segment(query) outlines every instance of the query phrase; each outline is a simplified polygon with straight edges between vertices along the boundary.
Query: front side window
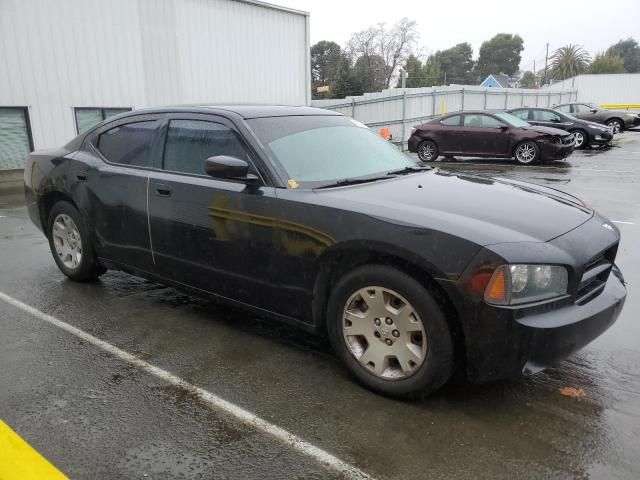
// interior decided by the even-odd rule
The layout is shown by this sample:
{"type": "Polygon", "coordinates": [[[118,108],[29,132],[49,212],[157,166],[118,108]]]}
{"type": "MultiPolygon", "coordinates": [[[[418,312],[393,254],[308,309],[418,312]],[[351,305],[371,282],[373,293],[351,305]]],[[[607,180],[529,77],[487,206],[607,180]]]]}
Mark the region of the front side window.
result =
{"type": "Polygon", "coordinates": [[[163,168],[170,171],[194,174],[205,175],[205,162],[207,158],[223,155],[233,157],[248,161],[249,157],[245,148],[233,130],[225,125],[208,121],[194,120],[170,120],[165,146],[163,168]]]}
{"type": "Polygon", "coordinates": [[[80,134],[90,129],[102,121],[115,115],[126,112],[131,111],[131,108],[91,108],[79,107],[74,109],[77,133],[80,134]]]}
{"type": "Polygon", "coordinates": [[[520,110],[512,112],[510,113],[513,115],[523,120],[528,120],[529,116],[529,110],[525,110],[520,110]]]}
{"type": "Polygon", "coordinates": [[[464,116],[464,127],[489,128],[500,128],[501,124],[498,120],[493,117],[487,115],[481,114],[468,114],[464,116]]]}
{"type": "Polygon", "coordinates": [[[509,113],[505,112],[501,112],[495,114],[499,119],[512,126],[522,128],[529,127],[530,125],[529,123],[509,113]]]}
{"type": "Polygon", "coordinates": [[[574,105],[574,111],[577,113],[584,113],[591,112],[592,108],[593,110],[595,108],[585,104],[578,104],[574,105]]]}
{"type": "Polygon", "coordinates": [[[442,120],[441,121],[440,123],[445,126],[458,126],[460,125],[461,115],[453,115],[455,116],[448,117],[442,120]]]}
{"type": "Polygon", "coordinates": [[[556,114],[553,112],[542,110],[534,110],[534,120],[548,122],[558,122],[560,121],[560,117],[556,114]]]}
{"type": "Polygon", "coordinates": [[[305,187],[314,187],[338,181],[384,174],[390,171],[416,166],[414,162],[398,150],[395,146],[367,128],[347,117],[326,115],[316,116],[294,116],[250,119],[246,122],[267,150],[276,167],[284,170],[287,176],[305,187]]]}
{"type": "Polygon", "coordinates": [[[157,123],[154,119],[153,121],[146,121],[136,122],[120,125],[104,132],[99,136],[97,148],[108,161],[115,163],[133,166],[148,167],[152,167],[152,159],[150,154],[151,144],[157,123]]]}
{"type": "Polygon", "coordinates": [[[555,110],[559,111],[566,114],[569,114],[571,109],[570,106],[571,105],[563,105],[555,107],[555,110]]]}

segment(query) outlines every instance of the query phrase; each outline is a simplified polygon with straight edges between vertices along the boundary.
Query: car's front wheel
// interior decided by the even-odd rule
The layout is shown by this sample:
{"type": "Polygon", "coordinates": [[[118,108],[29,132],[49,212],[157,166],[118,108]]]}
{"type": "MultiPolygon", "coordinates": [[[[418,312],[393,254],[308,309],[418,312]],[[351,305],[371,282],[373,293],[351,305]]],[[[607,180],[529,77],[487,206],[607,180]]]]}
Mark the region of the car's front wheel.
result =
{"type": "Polygon", "coordinates": [[[514,152],[514,156],[517,162],[524,165],[528,165],[537,163],[540,153],[538,146],[534,142],[530,141],[526,141],[517,145],[514,152]]]}
{"type": "Polygon", "coordinates": [[[434,161],[438,158],[439,154],[438,147],[436,143],[430,140],[423,140],[418,146],[417,151],[419,159],[424,162],[430,162],[434,161]]]}
{"type": "Polygon", "coordinates": [[[575,149],[581,149],[586,147],[588,143],[588,139],[587,135],[584,131],[580,130],[574,130],[570,132],[574,135],[575,147],[575,149]]]}
{"type": "Polygon", "coordinates": [[[49,214],[47,232],[51,251],[55,261],[61,271],[69,278],[76,281],[86,281],[93,280],[106,271],[96,260],[93,249],[89,241],[89,236],[83,223],[79,212],[72,204],[66,201],[60,201],[53,206],[49,214]]]}
{"type": "Polygon", "coordinates": [[[428,290],[412,277],[396,269],[379,265],[367,265],[358,268],[347,274],[336,284],[329,299],[327,325],[330,339],[334,350],[357,380],[370,389],[385,395],[401,398],[410,398],[428,395],[442,386],[451,376],[454,364],[452,339],[448,324],[438,304],[428,290]]]}
{"type": "Polygon", "coordinates": [[[606,122],[607,126],[608,126],[613,129],[613,134],[619,133],[623,131],[624,126],[622,121],[618,119],[612,119],[606,122]]]}

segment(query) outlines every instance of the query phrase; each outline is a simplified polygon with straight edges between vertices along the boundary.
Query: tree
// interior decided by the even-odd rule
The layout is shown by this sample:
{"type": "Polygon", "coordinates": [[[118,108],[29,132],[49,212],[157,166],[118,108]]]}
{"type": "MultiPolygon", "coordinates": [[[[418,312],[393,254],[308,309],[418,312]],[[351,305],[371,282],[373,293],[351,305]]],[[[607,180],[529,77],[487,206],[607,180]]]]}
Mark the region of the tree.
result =
{"type": "Polygon", "coordinates": [[[341,48],[336,42],[323,40],[313,45],[310,52],[311,62],[311,72],[313,81],[317,86],[326,85],[335,79],[339,61],[342,54],[341,48]]]}
{"type": "Polygon", "coordinates": [[[509,75],[515,74],[518,70],[521,59],[521,53],[523,50],[523,40],[519,35],[515,34],[500,33],[496,35],[488,41],[483,42],[480,48],[478,60],[475,66],[474,72],[477,81],[481,81],[490,74],[503,73],[509,75]]]}
{"type": "Polygon", "coordinates": [[[436,56],[439,63],[439,67],[441,71],[446,73],[448,83],[469,84],[473,83],[474,78],[473,73],[474,62],[472,58],[473,50],[469,43],[460,43],[446,50],[436,52],[436,56]]]}
{"type": "Polygon", "coordinates": [[[624,62],[622,58],[616,55],[612,55],[603,53],[598,53],[590,65],[587,73],[593,74],[614,73],[624,73],[625,71],[624,62]]]}
{"type": "Polygon", "coordinates": [[[621,40],[607,49],[606,53],[609,55],[617,55],[623,59],[625,70],[630,73],[635,73],[640,72],[640,47],[635,39],[630,37],[624,40],[621,40]]]}
{"type": "Polygon", "coordinates": [[[372,92],[379,91],[387,87],[385,69],[385,63],[383,58],[378,55],[370,55],[366,56],[362,55],[357,59],[350,73],[350,81],[354,91],[353,95],[360,95],[367,92],[372,92]]]}
{"type": "MultiPolygon", "coordinates": [[[[424,68],[422,62],[416,56],[412,54],[407,59],[404,66],[404,70],[407,72],[406,87],[409,88],[414,88],[424,86],[422,83],[424,80],[424,68]]],[[[397,87],[402,87],[400,77],[398,80],[397,87]]]]}
{"type": "Polygon", "coordinates": [[[439,57],[436,55],[430,55],[425,63],[423,67],[423,77],[422,86],[427,86],[442,85],[444,82],[444,74],[442,70],[439,57]]]}
{"type": "Polygon", "coordinates": [[[530,71],[525,71],[520,81],[520,87],[523,88],[537,88],[537,81],[536,77],[534,73],[530,71]]]}
{"type": "Polygon", "coordinates": [[[573,77],[586,71],[589,65],[590,60],[590,56],[581,46],[570,44],[557,49],[550,58],[551,62],[551,71],[552,77],[556,80],[562,80],[573,77]]]}
{"type": "Polygon", "coordinates": [[[370,58],[375,56],[382,60],[382,70],[384,74],[385,82],[383,88],[389,87],[400,67],[415,50],[418,37],[416,22],[403,18],[389,29],[384,22],[353,34],[348,43],[348,49],[353,58],[364,58],[363,62],[368,64],[370,58]]]}

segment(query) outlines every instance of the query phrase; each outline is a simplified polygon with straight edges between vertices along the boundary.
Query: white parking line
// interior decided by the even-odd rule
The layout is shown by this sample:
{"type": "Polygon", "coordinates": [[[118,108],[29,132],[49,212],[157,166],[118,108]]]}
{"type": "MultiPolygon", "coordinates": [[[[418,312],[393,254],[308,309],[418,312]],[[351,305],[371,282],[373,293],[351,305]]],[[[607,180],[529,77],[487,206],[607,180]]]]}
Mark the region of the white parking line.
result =
{"type": "Polygon", "coordinates": [[[186,390],[196,395],[211,406],[225,412],[245,424],[271,436],[300,453],[315,460],[349,479],[373,480],[371,476],[358,468],[343,461],[326,451],[309,443],[284,429],[273,424],[232,403],[227,401],[208,391],[194,385],[171,373],[153,365],[135,356],[89,334],[71,325],[20,301],[0,291],[0,299],[13,306],[43,321],[61,329],[95,346],[119,359],[152,375],[163,381],[186,390]]]}
{"type": "Polygon", "coordinates": [[[622,221],[612,220],[613,223],[622,224],[633,225],[636,223],[626,221],[622,221]]]}

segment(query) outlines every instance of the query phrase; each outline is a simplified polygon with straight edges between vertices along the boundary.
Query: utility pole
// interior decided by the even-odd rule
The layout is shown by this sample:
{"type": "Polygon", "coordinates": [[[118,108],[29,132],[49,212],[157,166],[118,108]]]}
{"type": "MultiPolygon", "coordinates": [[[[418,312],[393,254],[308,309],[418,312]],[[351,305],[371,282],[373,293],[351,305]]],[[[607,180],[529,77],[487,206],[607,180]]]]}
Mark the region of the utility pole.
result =
{"type": "Polygon", "coordinates": [[[536,61],[534,57],[533,64],[534,82],[534,88],[538,88],[537,81],[537,80],[536,61]]]}
{"type": "Polygon", "coordinates": [[[548,62],[548,57],[549,43],[547,43],[546,46],[545,62],[544,77],[544,81],[543,85],[546,85],[548,76],[547,74],[548,62]]]}
{"type": "Polygon", "coordinates": [[[401,88],[406,88],[406,79],[408,75],[406,71],[407,70],[402,69],[400,70],[401,82],[401,88]]]}
{"type": "Polygon", "coordinates": [[[444,73],[444,84],[446,87],[446,78],[447,74],[446,76],[446,70],[444,73]]]}

